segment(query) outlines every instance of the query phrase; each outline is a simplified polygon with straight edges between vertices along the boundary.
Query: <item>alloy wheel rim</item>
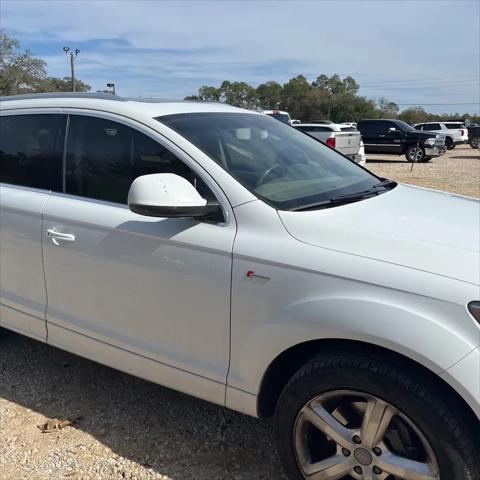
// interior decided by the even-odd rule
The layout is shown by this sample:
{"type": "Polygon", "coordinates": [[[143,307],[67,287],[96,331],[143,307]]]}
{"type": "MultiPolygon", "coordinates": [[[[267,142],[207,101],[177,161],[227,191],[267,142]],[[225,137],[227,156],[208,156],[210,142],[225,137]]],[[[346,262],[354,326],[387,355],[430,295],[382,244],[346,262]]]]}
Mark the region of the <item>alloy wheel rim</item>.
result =
{"type": "Polygon", "coordinates": [[[415,162],[420,162],[423,157],[423,152],[419,147],[415,147],[411,152],[412,152],[411,156],[415,162]]]}
{"type": "Polygon", "coordinates": [[[322,394],[312,399],[300,410],[295,423],[293,434],[293,443],[298,463],[305,479],[310,480],[440,480],[438,463],[430,443],[413,421],[391,404],[375,396],[357,391],[337,390],[322,394]]]}

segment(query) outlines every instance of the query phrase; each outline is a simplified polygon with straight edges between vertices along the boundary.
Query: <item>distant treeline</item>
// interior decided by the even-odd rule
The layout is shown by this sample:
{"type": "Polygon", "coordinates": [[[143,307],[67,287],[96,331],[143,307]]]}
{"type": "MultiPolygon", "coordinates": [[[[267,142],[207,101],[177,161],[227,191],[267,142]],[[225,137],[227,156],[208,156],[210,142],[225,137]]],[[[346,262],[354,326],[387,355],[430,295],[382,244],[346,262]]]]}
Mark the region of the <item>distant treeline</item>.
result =
{"type": "Polygon", "coordinates": [[[299,75],[282,84],[275,81],[269,81],[260,85],[256,88],[244,82],[232,82],[225,80],[219,87],[203,86],[199,89],[197,95],[189,96],[185,99],[196,100],[222,102],[235,106],[251,109],[276,109],[289,111],[291,117],[305,122],[321,119],[329,119],[335,122],[354,121],[367,118],[397,118],[410,123],[466,118],[473,122],[480,122],[480,116],[460,113],[438,115],[427,112],[421,106],[411,107],[400,112],[399,106],[394,102],[382,97],[377,100],[358,95],[360,86],[350,75],[342,79],[336,74],[330,77],[322,74],[314,81],[310,83],[304,75],[299,75]]]}

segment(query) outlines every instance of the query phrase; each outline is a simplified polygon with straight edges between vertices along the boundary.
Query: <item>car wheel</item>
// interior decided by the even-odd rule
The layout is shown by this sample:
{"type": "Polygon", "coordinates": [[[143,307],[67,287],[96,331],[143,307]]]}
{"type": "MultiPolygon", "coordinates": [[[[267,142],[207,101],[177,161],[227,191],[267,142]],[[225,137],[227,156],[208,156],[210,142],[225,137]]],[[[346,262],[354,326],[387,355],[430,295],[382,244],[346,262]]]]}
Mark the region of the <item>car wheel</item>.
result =
{"type": "Polygon", "coordinates": [[[425,156],[425,152],[424,150],[420,145],[414,144],[415,145],[410,145],[407,149],[405,155],[408,162],[413,163],[418,163],[423,161],[425,156]]]}
{"type": "Polygon", "coordinates": [[[354,353],[318,355],[296,374],[282,392],[275,412],[275,434],[279,455],[290,480],[471,480],[480,478],[480,450],[473,433],[478,426],[472,425],[464,418],[462,407],[438,390],[428,377],[401,364],[391,362],[378,356],[364,356],[354,353]]]}
{"type": "Polygon", "coordinates": [[[480,148],[480,136],[478,136],[471,138],[469,141],[469,143],[472,148],[476,149],[480,148]]]}
{"type": "Polygon", "coordinates": [[[450,137],[446,137],[445,144],[445,145],[447,148],[447,150],[451,150],[456,147],[453,141],[450,137]]]}

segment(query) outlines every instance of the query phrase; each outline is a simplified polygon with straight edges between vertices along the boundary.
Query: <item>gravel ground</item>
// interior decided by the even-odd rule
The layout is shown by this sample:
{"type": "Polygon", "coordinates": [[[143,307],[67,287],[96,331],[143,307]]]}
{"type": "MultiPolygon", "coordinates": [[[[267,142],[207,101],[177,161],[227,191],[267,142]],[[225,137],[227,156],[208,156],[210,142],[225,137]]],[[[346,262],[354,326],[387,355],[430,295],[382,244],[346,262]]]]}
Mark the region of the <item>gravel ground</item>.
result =
{"type": "Polygon", "coordinates": [[[405,183],[436,189],[473,197],[480,197],[480,150],[474,150],[468,145],[460,145],[446,154],[427,163],[411,164],[407,163],[404,156],[384,155],[368,155],[366,167],[376,174],[405,183]]]}
{"type": "MultiPolygon", "coordinates": [[[[225,479],[284,480],[273,443],[270,423],[254,419],[141,380],[12,333],[1,332],[0,347],[0,480],[53,480],[62,479],[85,480],[150,480],[221,480],[225,479]],[[53,418],[76,420],[75,424],[51,433],[42,433],[38,427],[53,418]]],[[[369,156],[366,167],[380,175],[404,182],[480,198],[480,152],[462,145],[427,164],[407,164],[401,156],[369,156]]]]}

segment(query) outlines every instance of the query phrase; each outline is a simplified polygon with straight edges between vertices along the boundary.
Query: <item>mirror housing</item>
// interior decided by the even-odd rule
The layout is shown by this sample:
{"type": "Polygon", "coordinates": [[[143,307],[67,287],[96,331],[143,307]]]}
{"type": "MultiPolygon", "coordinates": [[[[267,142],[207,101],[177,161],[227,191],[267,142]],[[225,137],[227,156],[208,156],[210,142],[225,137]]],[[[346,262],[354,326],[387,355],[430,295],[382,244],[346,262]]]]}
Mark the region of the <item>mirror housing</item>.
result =
{"type": "Polygon", "coordinates": [[[206,199],[202,198],[192,184],[184,178],[174,174],[167,173],[165,174],[153,174],[137,177],[131,185],[128,194],[128,206],[131,211],[144,216],[173,218],[204,217],[212,215],[221,211],[220,206],[216,203],[208,203],[206,199]]]}

